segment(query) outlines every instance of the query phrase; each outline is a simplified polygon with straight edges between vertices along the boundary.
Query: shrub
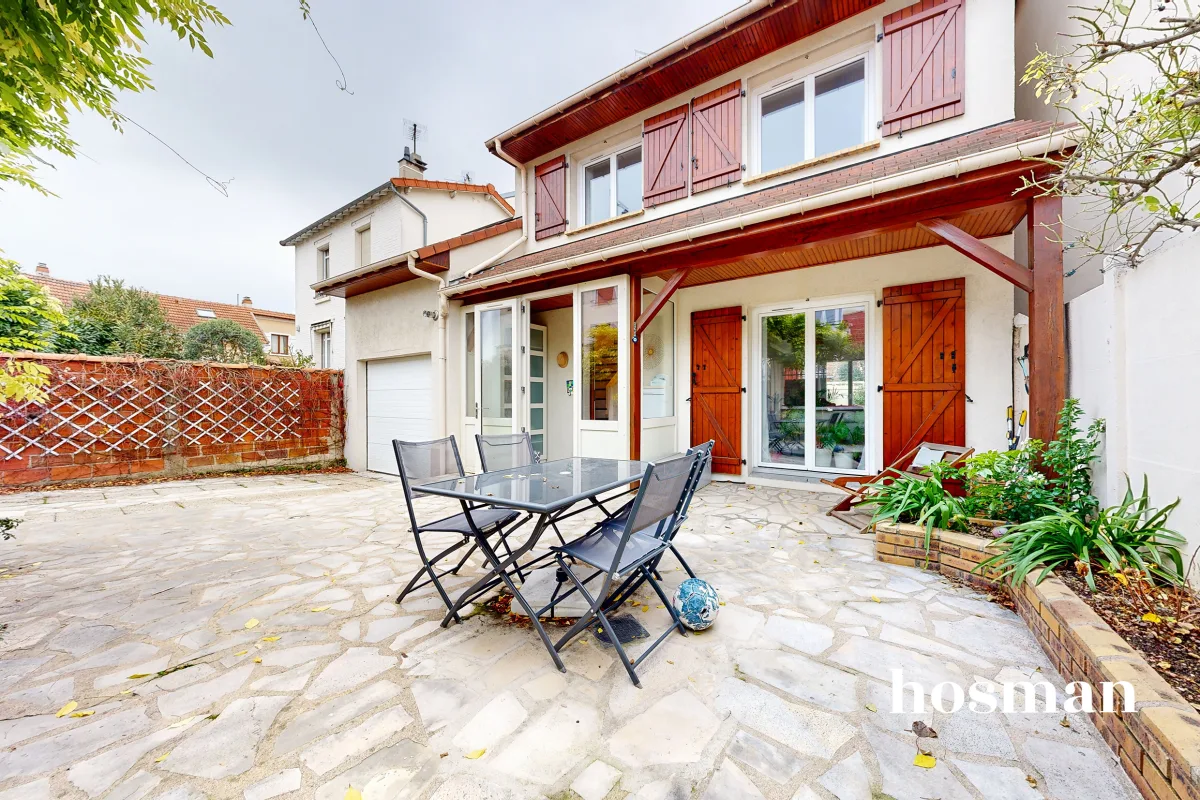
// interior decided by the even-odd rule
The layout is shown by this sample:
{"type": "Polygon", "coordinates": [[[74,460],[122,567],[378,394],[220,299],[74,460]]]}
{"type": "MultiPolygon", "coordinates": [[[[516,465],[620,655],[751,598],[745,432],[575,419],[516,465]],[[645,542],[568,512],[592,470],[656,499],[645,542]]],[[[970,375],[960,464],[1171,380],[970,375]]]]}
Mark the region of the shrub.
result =
{"type": "Polygon", "coordinates": [[[876,485],[877,489],[862,502],[877,506],[872,518],[873,525],[880,522],[901,522],[925,526],[925,548],[928,552],[933,528],[963,531],[968,531],[967,519],[969,515],[963,498],[952,496],[942,484],[952,471],[936,463],[929,468],[929,477],[921,477],[899,472],[876,485]]]}
{"type": "Polygon", "coordinates": [[[74,300],[67,314],[68,324],[54,341],[54,351],[62,353],[83,353],[91,355],[116,355],[133,354],[154,358],[179,358],[182,339],[174,326],[167,320],[157,297],[142,290],[125,286],[123,281],[101,276],[90,285],[88,294],[74,300]]]}
{"type": "Polygon", "coordinates": [[[260,336],[231,320],[221,319],[213,319],[197,324],[187,331],[184,338],[183,355],[185,359],[218,361],[224,363],[265,363],[263,344],[260,336]]]}
{"type": "Polygon", "coordinates": [[[1090,518],[1098,510],[1098,500],[1092,493],[1091,466],[1099,454],[1104,426],[1104,420],[1094,420],[1084,432],[1078,428],[1083,412],[1076,398],[1067,398],[1059,414],[1056,439],[1046,445],[1042,461],[1043,466],[1049,474],[1049,487],[1051,495],[1051,504],[1073,511],[1083,518],[1090,518]]]}
{"type": "Polygon", "coordinates": [[[1178,504],[1178,500],[1161,510],[1150,508],[1147,481],[1140,496],[1135,497],[1127,483],[1127,493],[1121,503],[1099,511],[1089,520],[1076,510],[1050,505],[1043,506],[1044,516],[1018,525],[994,544],[1003,551],[980,565],[980,570],[993,565],[1015,585],[1020,585],[1033,571],[1040,570],[1036,582],[1040,582],[1057,568],[1073,565],[1085,579],[1090,589],[1095,590],[1093,564],[1109,572],[1120,572],[1128,567],[1133,567],[1154,579],[1177,585],[1184,581],[1184,572],[1180,547],[1186,543],[1184,537],[1166,527],[1167,518],[1178,504]]]}
{"type": "Polygon", "coordinates": [[[1010,522],[1025,522],[1044,514],[1041,506],[1051,500],[1048,479],[1036,468],[1043,448],[1039,440],[1031,440],[1021,449],[1009,451],[988,451],[972,456],[958,472],[965,485],[967,508],[971,516],[1010,522]]]}

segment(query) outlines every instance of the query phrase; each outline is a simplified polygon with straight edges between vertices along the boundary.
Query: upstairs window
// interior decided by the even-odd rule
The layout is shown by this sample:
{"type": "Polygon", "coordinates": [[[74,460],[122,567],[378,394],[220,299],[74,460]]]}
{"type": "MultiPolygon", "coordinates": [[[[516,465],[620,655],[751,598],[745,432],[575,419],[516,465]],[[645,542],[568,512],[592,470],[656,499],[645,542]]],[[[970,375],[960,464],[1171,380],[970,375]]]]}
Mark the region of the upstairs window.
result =
{"type": "Polygon", "coordinates": [[[327,280],[330,276],[330,255],[329,246],[326,245],[318,249],[317,253],[318,259],[318,280],[321,281],[327,280]]]}
{"type": "Polygon", "coordinates": [[[357,266],[362,267],[371,263],[371,227],[368,225],[357,230],[356,233],[357,266]]]}
{"type": "Polygon", "coordinates": [[[196,311],[197,316],[202,318],[215,319],[216,317],[215,312],[210,309],[198,308],[196,311]]]}
{"type": "Polygon", "coordinates": [[[583,168],[584,225],[591,224],[637,211],[642,210],[642,147],[638,145],[586,164],[583,168]]]}
{"type": "Polygon", "coordinates": [[[868,140],[868,98],[866,82],[866,57],[862,56],[832,68],[784,81],[759,97],[759,172],[768,172],[862,144],[868,140]]]}

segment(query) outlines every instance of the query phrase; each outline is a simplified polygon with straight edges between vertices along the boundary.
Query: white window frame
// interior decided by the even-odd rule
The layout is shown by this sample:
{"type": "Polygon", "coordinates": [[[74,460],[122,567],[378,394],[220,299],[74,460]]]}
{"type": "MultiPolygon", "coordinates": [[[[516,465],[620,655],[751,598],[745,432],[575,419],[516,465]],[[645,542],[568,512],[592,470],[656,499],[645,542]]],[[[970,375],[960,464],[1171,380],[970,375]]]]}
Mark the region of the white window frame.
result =
{"type": "Polygon", "coordinates": [[[331,275],[330,243],[326,243],[317,247],[318,261],[318,280],[323,281],[329,279],[331,275]]]}
{"type": "MultiPolygon", "coordinates": [[[[642,149],[642,141],[640,137],[635,141],[629,142],[616,149],[581,162],[576,170],[577,176],[578,217],[580,224],[574,227],[580,228],[595,224],[599,224],[635,214],[644,209],[644,186],[639,188],[639,196],[643,202],[642,207],[622,214],[617,214],[617,200],[616,183],[617,157],[634,149],[642,149]],[[590,167],[605,161],[609,161],[611,187],[609,203],[609,215],[604,219],[588,222],[586,217],[587,201],[586,170],[590,167]]],[[[641,161],[644,175],[645,164],[643,151],[641,161]]]]}
{"type": "Polygon", "coordinates": [[[864,61],[864,127],[862,144],[868,144],[878,138],[876,84],[873,71],[874,44],[864,44],[858,47],[758,88],[754,91],[751,106],[753,112],[751,116],[754,175],[763,174],[761,131],[762,103],[765,98],[801,83],[805,86],[805,145],[803,160],[776,168],[785,170],[796,164],[802,164],[818,157],[815,153],[815,81],[820,76],[860,60],[864,61]]]}
{"type": "Polygon", "coordinates": [[[270,344],[270,353],[274,355],[286,355],[290,353],[290,338],[287,334],[269,333],[270,344]],[[283,349],[278,351],[275,346],[275,339],[282,339],[283,349]]]}
{"type": "MultiPolygon", "coordinates": [[[[749,411],[750,429],[747,439],[751,469],[783,470],[802,473],[871,474],[878,471],[876,465],[882,440],[883,408],[883,395],[868,388],[881,383],[880,373],[882,338],[879,327],[875,294],[866,293],[814,298],[755,307],[751,311],[751,348],[750,355],[751,375],[749,411]],[[762,460],[761,448],[762,414],[762,322],[765,317],[801,313],[806,314],[806,324],[815,321],[815,311],[863,305],[865,312],[865,374],[867,390],[864,404],[865,440],[863,464],[856,471],[810,465],[790,465],[762,460]]],[[[815,336],[806,336],[805,370],[815,368],[815,336]]],[[[814,425],[805,425],[805,453],[814,453],[816,445],[816,429],[814,425]]],[[[806,380],[806,407],[815,406],[816,389],[815,381],[806,380]]]]}
{"type": "Polygon", "coordinates": [[[367,260],[364,261],[362,250],[363,234],[365,233],[370,237],[371,227],[371,220],[368,220],[354,227],[355,237],[355,269],[368,265],[371,261],[371,253],[370,251],[373,247],[373,243],[369,244],[367,255],[367,260]]]}

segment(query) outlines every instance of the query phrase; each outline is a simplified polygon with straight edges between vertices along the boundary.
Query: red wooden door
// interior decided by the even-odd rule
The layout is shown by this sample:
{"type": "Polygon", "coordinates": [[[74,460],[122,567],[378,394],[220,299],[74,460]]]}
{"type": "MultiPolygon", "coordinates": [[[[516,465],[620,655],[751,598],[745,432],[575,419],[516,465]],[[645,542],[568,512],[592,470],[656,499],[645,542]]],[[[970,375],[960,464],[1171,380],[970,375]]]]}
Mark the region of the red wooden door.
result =
{"type": "Polygon", "coordinates": [[[890,464],[922,442],[963,446],[965,442],[965,310],[964,278],[885,288],[883,294],[884,368],[884,464],[890,464]]]}
{"type": "Polygon", "coordinates": [[[742,470],[741,442],[742,398],[742,315],[740,306],[692,312],[691,444],[696,445],[711,439],[715,441],[712,461],[714,473],[740,474],[742,470]]]}

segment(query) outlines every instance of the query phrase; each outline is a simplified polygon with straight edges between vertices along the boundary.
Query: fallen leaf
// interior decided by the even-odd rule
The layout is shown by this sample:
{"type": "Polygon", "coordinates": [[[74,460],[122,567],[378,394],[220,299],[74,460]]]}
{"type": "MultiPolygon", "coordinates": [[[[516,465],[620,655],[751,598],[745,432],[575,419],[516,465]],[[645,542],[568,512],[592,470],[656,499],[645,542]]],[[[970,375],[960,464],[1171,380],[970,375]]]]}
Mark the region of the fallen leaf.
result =
{"type": "Polygon", "coordinates": [[[1124,574],[1118,573],[1115,576],[1116,580],[1124,586],[1128,586],[1129,582],[1127,578],[1124,574]]]}
{"type": "Polygon", "coordinates": [[[251,629],[259,625],[259,620],[255,618],[251,618],[245,623],[244,627],[247,629],[251,629]]]}
{"type": "Polygon", "coordinates": [[[257,657],[253,659],[253,662],[257,664],[261,664],[262,663],[262,659],[261,657],[257,657]]]}
{"type": "Polygon", "coordinates": [[[136,680],[145,678],[150,676],[150,673],[135,673],[128,676],[128,680],[136,680]]]}
{"type": "Polygon", "coordinates": [[[188,726],[200,718],[198,715],[196,716],[192,716],[178,721],[168,726],[171,729],[175,729],[188,726]]]}
{"type": "Polygon", "coordinates": [[[1165,670],[1169,670],[1171,667],[1171,663],[1166,661],[1159,661],[1156,666],[1160,669],[1165,670]]]}
{"type": "Polygon", "coordinates": [[[1029,785],[1033,788],[1037,788],[1038,784],[1037,780],[1031,775],[1027,775],[1025,779],[1029,785]]]}
{"type": "Polygon", "coordinates": [[[1061,727],[1066,728],[1070,728],[1071,726],[1068,717],[1065,715],[1059,723],[1061,727]]]}
{"type": "Polygon", "coordinates": [[[170,754],[170,750],[155,759],[155,763],[160,763],[167,759],[170,754]]]}
{"type": "Polygon", "coordinates": [[[804,545],[805,544],[805,540],[798,540],[798,544],[800,545],[804,545]]]}
{"type": "Polygon", "coordinates": [[[245,656],[248,652],[248,650],[244,650],[238,652],[233,655],[236,657],[245,656]]]}
{"type": "Polygon", "coordinates": [[[880,598],[872,594],[870,598],[872,602],[879,603],[881,602],[880,598]]]}
{"type": "Polygon", "coordinates": [[[919,753],[915,756],[913,764],[915,766],[927,769],[932,769],[936,766],[937,762],[936,758],[930,755],[922,753],[919,753]]]}
{"type": "Polygon", "coordinates": [[[268,642],[272,642],[279,641],[281,637],[279,636],[266,636],[268,637],[263,637],[262,641],[268,642]]]}
{"type": "Polygon", "coordinates": [[[343,800],[363,800],[361,792],[353,787],[347,787],[343,800]]]}
{"type": "Polygon", "coordinates": [[[310,608],[310,612],[317,613],[325,611],[329,609],[329,606],[319,606],[310,608]]]}
{"type": "Polygon", "coordinates": [[[1145,621],[1157,624],[1162,622],[1162,618],[1155,614],[1151,612],[1143,615],[1141,619],[1145,621]]]}
{"type": "Polygon", "coordinates": [[[465,758],[474,760],[482,757],[486,752],[486,748],[482,748],[473,750],[464,754],[465,758]]]}
{"type": "Polygon", "coordinates": [[[81,718],[93,716],[95,712],[94,710],[85,710],[83,711],[77,711],[70,714],[70,717],[75,718],[81,718]]]}
{"type": "Polygon", "coordinates": [[[61,718],[71,713],[78,707],[78,703],[73,700],[67,703],[56,713],[56,717],[61,718]]]}
{"type": "Polygon", "coordinates": [[[878,711],[877,706],[871,703],[864,705],[867,710],[874,713],[878,711]]]}

